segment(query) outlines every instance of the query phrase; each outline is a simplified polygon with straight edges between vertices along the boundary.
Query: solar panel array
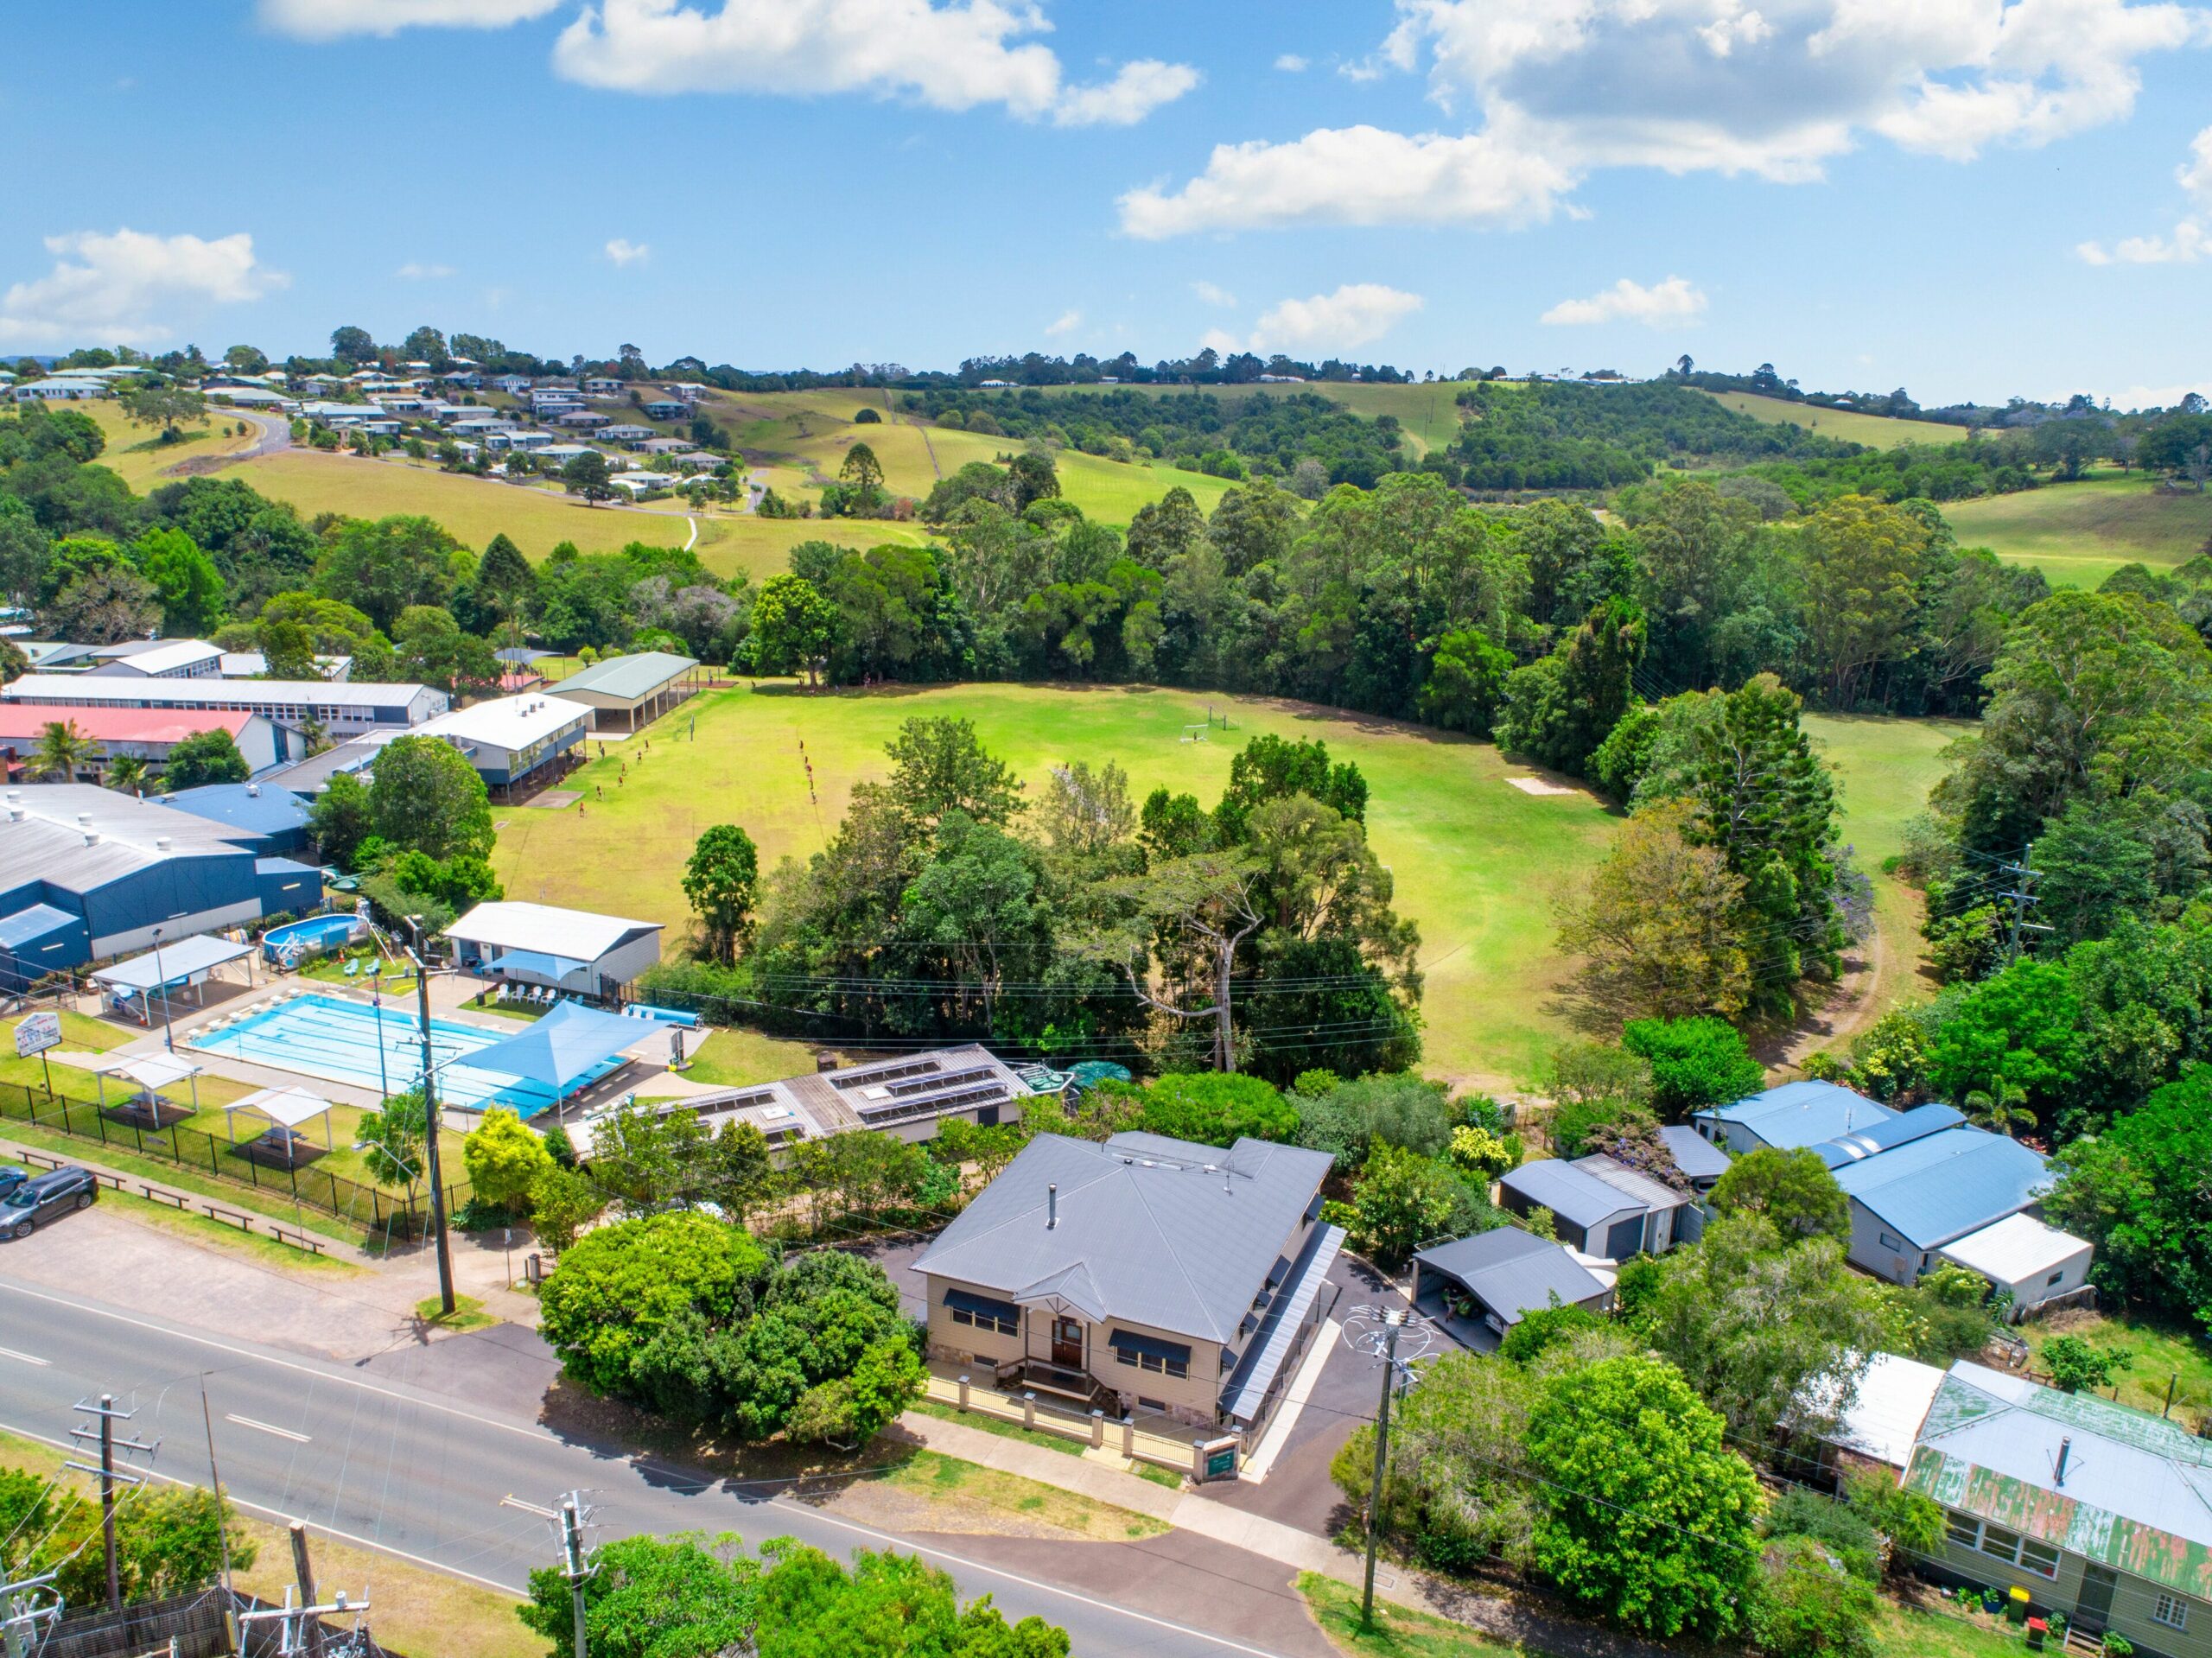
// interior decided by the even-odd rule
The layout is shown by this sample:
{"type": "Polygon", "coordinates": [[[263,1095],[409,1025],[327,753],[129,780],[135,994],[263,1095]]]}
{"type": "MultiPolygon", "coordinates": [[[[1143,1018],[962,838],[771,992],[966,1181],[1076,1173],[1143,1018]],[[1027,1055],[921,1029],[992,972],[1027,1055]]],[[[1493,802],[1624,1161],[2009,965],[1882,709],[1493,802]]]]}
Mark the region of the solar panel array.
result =
{"type": "Polygon", "coordinates": [[[861,1088],[904,1078],[935,1076],[943,1068],[934,1058],[918,1060],[862,1069],[849,1070],[831,1074],[828,1078],[834,1087],[842,1089],[861,1088]]]}
{"type": "Polygon", "coordinates": [[[893,1098],[904,1098],[986,1080],[997,1080],[999,1074],[993,1066],[980,1065],[958,1071],[902,1082],[889,1086],[886,1092],[893,1098]]]}
{"type": "Polygon", "coordinates": [[[1007,1102],[1012,1096],[1003,1082],[993,1081],[982,1086],[964,1087],[956,1086],[910,1097],[863,1104],[858,1108],[858,1114],[868,1127],[878,1127],[981,1105],[1007,1102]]]}

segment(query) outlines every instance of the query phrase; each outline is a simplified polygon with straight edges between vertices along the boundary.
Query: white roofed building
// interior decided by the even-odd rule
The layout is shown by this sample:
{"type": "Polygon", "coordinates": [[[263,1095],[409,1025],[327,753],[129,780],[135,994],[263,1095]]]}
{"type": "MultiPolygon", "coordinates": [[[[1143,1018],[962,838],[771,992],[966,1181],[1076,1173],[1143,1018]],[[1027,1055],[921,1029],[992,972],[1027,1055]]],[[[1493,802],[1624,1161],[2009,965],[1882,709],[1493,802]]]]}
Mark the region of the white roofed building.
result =
{"type": "Polygon", "coordinates": [[[1976,1272],[2012,1298],[2011,1315],[2015,1321],[2050,1301],[2077,1294],[2086,1287],[2094,1246],[2024,1213],[2017,1213],[1946,1245],[1936,1252],[1944,1260],[1976,1272]]]}
{"type": "Polygon", "coordinates": [[[593,717],[592,707],[537,692],[485,702],[442,715],[423,725],[420,734],[442,736],[466,754],[490,789],[510,796],[519,785],[544,783],[558,776],[571,752],[582,741],[593,717]]]}
{"type": "Polygon", "coordinates": [[[662,924],[522,901],[482,903],[448,927],[445,936],[454,941],[462,969],[518,982],[550,987],[598,998],[608,998],[659,959],[662,924]]]}
{"type": "Polygon", "coordinates": [[[191,679],[177,680],[86,674],[30,673],[0,687],[0,701],[36,702],[58,706],[235,709],[262,715],[281,725],[296,728],[313,720],[334,736],[347,737],[376,728],[406,730],[446,711],[451,704],[448,694],[418,683],[334,683],[321,681],[191,679]]]}

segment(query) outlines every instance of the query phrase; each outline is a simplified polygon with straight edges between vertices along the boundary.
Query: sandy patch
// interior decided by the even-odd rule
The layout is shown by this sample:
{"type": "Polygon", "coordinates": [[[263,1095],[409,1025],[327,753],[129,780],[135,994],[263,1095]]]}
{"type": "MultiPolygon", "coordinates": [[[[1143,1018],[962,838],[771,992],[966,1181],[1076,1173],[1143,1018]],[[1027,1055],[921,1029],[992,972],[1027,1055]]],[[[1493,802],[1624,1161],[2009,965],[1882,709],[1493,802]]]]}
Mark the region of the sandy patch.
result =
{"type": "Polygon", "coordinates": [[[1573,786],[1553,783],[1534,776],[1510,778],[1504,780],[1511,786],[1530,796],[1566,796],[1580,794],[1582,791],[1573,786]]]}

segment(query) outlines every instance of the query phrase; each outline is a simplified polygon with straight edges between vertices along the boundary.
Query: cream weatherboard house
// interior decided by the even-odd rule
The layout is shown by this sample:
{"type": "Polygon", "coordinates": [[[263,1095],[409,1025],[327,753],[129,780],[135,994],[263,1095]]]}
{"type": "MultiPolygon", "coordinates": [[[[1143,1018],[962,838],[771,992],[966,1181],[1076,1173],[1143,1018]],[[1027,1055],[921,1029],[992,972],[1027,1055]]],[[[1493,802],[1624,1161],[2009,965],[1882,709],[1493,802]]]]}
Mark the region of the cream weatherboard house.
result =
{"type": "Polygon", "coordinates": [[[1328,1277],[1344,1238],[1340,1229],[1319,1223],[1319,1187],[1332,1161],[1327,1153],[1245,1139],[1224,1149],[1135,1132],[1097,1143],[1049,1134],[1034,1137],[916,1262],[928,1286],[928,1337],[931,1356],[986,1374],[996,1382],[1121,1413],[1154,1412],[1193,1426],[1241,1432],[1249,1444],[1265,1425],[1335,1293],[1328,1277]]]}

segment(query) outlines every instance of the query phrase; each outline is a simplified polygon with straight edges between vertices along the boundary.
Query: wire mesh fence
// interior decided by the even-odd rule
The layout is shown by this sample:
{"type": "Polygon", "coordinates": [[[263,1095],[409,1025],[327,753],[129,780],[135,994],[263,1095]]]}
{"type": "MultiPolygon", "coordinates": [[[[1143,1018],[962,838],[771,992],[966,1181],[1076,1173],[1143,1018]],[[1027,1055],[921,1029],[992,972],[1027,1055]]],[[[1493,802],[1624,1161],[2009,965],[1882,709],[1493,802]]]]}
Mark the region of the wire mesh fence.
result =
{"type": "MultiPolygon", "coordinates": [[[[427,1229],[429,1204],[426,1191],[402,1196],[317,1168],[269,1155],[252,1140],[227,1140],[180,1123],[157,1128],[138,1119],[124,1109],[10,1083],[0,1084],[0,1127],[10,1121],[167,1165],[230,1186],[249,1190],[329,1216],[382,1235],[405,1236],[427,1229]]],[[[464,1180],[445,1186],[449,1214],[469,1197],[470,1185],[464,1180]]]]}

